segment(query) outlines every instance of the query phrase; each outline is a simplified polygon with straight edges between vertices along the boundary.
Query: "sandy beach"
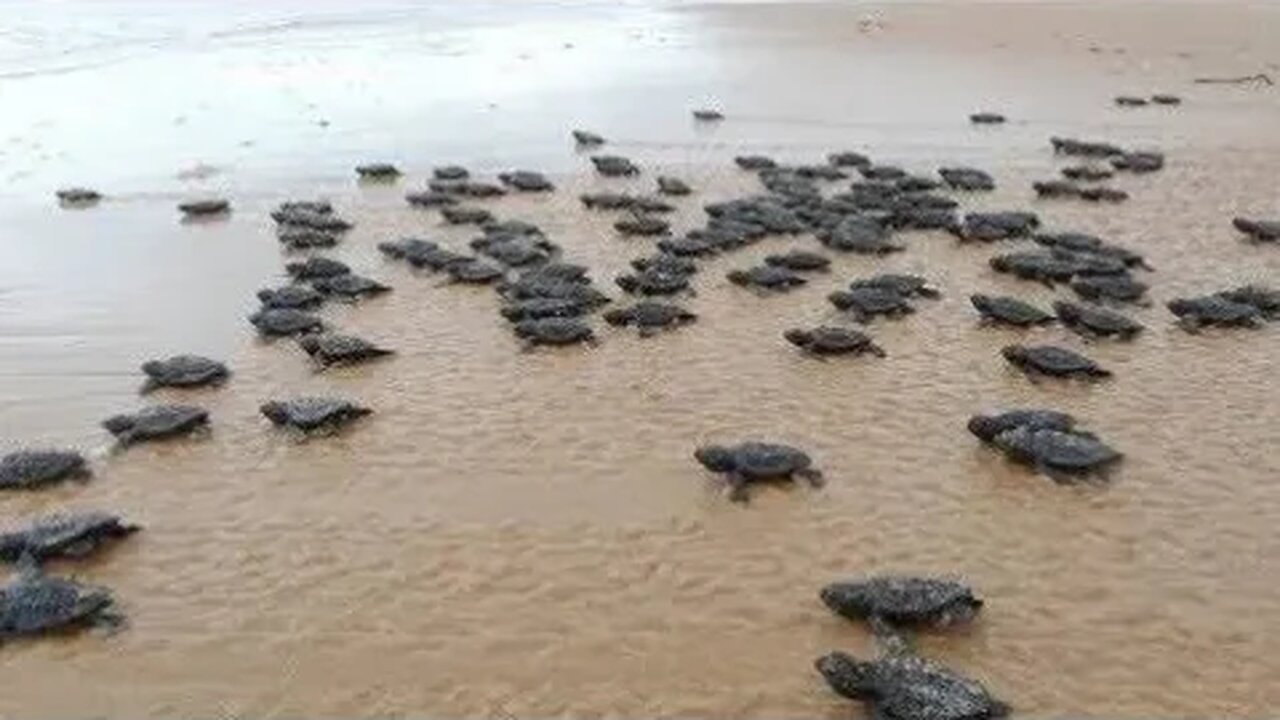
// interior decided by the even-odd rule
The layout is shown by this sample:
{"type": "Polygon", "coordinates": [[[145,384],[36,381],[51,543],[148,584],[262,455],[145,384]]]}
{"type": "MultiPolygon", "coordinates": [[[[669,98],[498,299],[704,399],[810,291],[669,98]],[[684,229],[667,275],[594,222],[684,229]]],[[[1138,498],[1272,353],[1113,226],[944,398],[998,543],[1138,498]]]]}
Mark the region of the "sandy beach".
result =
{"type": "Polygon", "coordinates": [[[281,2],[234,10],[215,2],[70,2],[32,5],[0,38],[0,448],[70,445],[92,457],[94,482],[0,496],[0,520],[7,526],[62,509],[122,512],[146,530],[96,559],[53,567],[114,590],[130,622],[122,632],[5,643],[0,717],[849,717],[862,711],[828,691],[811,662],[829,649],[874,653],[871,636],[817,602],[823,583],[876,572],[961,574],[987,599],[974,625],[920,639],[922,651],[979,679],[1026,717],[1266,717],[1280,705],[1280,455],[1280,387],[1274,375],[1280,327],[1187,334],[1163,303],[1252,281],[1280,286],[1280,247],[1242,243],[1232,216],[1280,217],[1280,90],[1256,84],[1194,84],[1194,78],[1280,73],[1280,8],[1266,3],[805,3],[281,2]],[[383,258],[376,243],[412,234],[461,248],[477,233],[403,201],[439,165],[459,163],[483,178],[518,167],[546,172],[558,190],[486,202],[498,217],[534,221],[604,288],[653,242],[616,234],[612,214],[583,210],[578,194],[604,190],[651,191],[655,175],[676,174],[697,189],[670,218],[681,232],[704,222],[703,204],[759,192],[757,176],[734,167],[734,155],[766,154],[785,162],[818,162],[834,150],[855,150],[923,174],[952,163],[988,169],[999,188],[963,199],[963,210],[1033,209],[1049,228],[1095,233],[1147,255],[1152,306],[1125,310],[1148,328],[1134,343],[1088,342],[1058,326],[1022,331],[978,326],[969,294],[1013,294],[1043,306],[1070,294],[992,272],[986,259],[1011,247],[961,245],[944,232],[904,232],[907,251],[882,258],[834,254],[832,271],[790,294],[762,298],[728,283],[724,274],[791,247],[822,249],[812,237],[776,238],[700,263],[692,326],[645,340],[596,322],[599,346],[521,353],[490,288],[453,286],[383,258]],[[356,226],[330,255],[395,288],[382,298],[322,309],[325,321],[397,349],[387,362],[317,373],[291,341],[261,342],[247,322],[258,289],[286,281],[269,211],[281,200],[326,197],[356,226]],[[1003,460],[964,431],[970,414],[1022,405],[1068,410],[1126,454],[1111,482],[1061,486],[1003,460]],[[785,328],[833,320],[825,295],[855,278],[893,271],[924,274],[943,292],[908,319],[869,326],[888,358],[816,363],[780,340],[785,328]],[[1163,172],[1114,180],[1132,199],[1118,206],[1036,199],[1030,187],[1063,167],[1047,141],[1059,134],[1166,152],[1163,172]],[[691,459],[695,445],[763,436],[807,448],[829,477],[825,488],[763,489],[743,508],[691,459]],[[147,402],[197,402],[214,416],[210,437],[115,451],[99,421],[147,402]],[[377,412],[347,433],[303,442],[271,429],[257,411],[263,400],[304,394],[355,397],[377,412]],[[1000,360],[1000,346],[1030,340],[1078,349],[1117,373],[1107,384],[1030,383],[1000,360]],[[225,359],[235,375],[222,389],[138,395],[141,361],[184,351],[225,359]],[[568,135],[581,126],[644,168],[637,178],[602,179],[568,135]],[[207,194],[231,198],[234,212],[218,222],[180,223],[176,202],[207,194]],[[88,210],[60,209],[52,193],[65,185],[90,185],[107,197],[88,210]],[[406,174],[394,184],[357,183],[355,164],[394,161],[406,174]],[[1178,93],[1177,107],[1116,108],[1114,95],[1178,93]],[[966,116],[980,109],[1006,113],[1006,126],[972,127],[966,116]],[[706,104],[724,110],[725,122],[698,126],[688,112],[706,104]]]}

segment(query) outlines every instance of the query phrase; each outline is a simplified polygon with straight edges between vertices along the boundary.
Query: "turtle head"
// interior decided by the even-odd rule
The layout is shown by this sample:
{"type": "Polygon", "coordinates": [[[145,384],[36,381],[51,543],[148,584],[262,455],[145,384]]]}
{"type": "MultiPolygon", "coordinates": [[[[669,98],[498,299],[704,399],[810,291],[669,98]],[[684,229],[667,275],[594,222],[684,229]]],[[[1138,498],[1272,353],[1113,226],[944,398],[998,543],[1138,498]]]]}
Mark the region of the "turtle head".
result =
{"type": "Polygon", "coordinates": [[[871,697],[875,691],[873,663],[861,661],[845,652],[835,651],[818,658],[814,664],[815,668],[824,678],[834,692],[849,699],[862,700],[871,697]]]}
{"type": "Polygon", "coordinates": [[[1025,347],[1018,345],[1009,345],[1002,348],[1001,353],[1004,358],[1010,362],[1016,364],[1020,364],[1025,361],[1027,352],[1025,347]]]}
{"type": "MultiPolygon", "coordinates": [[[[819,595],[822,602],[831,610],[839,615],[848,616],[854,608],[854,599],[855,593],[851,592],[852,589],[848,583],[836,582],[827,585],[820,590],[819,595]]],[[[856,612],[857,617],[864,613],[856,612]]]]}
{"type": "Polygon", "coordinates": [[[623,275],[616,278],[615,282],[618,286],[620,288],[626,292],[633,292],[639,285],[638,281],[634,276],[628,275],[623,275]]]}
{"type": "Polygon", "coordinates": [[[709,445],[698,448],[693,455],[704,467],[714,472],[730,472],[735,466],[734,455],[731,449],[720,445],[709,445]]]}
{"type": "Polygon", "coordinates": [[[745,285],[749,284],[750,278],[749,274],[745,271],[741,270],[733,270],[726,275],[727,279],[731,282],[737,285],[745,285]]]}
{"type": "Polygon", "coordinates": [[[162,373],[165,365],[160,361],[156,360],[151,360],[141,364],[141,370],[146,374],[150,376],[158,375],[162,373]]]}
{"type": "Polygon", "coordinates": [[[794,345],[803,347],[811,343],[813,338],[813,332],[797,328],[793,328],[785,331],[783,335],[786,340],[794,345]]]}
{"type": "Polygon", "coordinates": [[[1191,310],[1192,304],[1188,299],[1173,299],[1167,303],[1167,308],[1175,315],[1180,317],[1186,314],[1191,310]]]}
{"type": "Polygon", "coordinates": [[[974,415],[968,422],[967,426],[969,431],[977,437],[985,441],[990,442],[1001,429],[1001,425],[996,418],[990,416],[980,415],[974,415]]]}
{"type": "Polygon", "coordinates": [[[268,401],[260,406],[260,412],[271,421],[276,424],[284,424],[288,418],[288,413],[283,403],[276,401],[268,401]]]}
{"type": "Polygon", "coordinates": [[[625,326],[630,320],[630,313],[625,309],[621,308],[617,308],[605,312],[602,316],[607,323],[614,326],[625,326]]]}
{"type": "Polygon", "coordinates": [[[302,349],[310,355],[314,355],[320,348],[320,342],[318,336],[312,334],[308,334],[300,337],[297,342],[302,349]]]}
{"type": "Polygon", "coordinates": [[[1068,302],[1062,301],[1053,301],[1052,306],[1056,315],[1063,320],[1071,320],[1080,316],[1079,309],[1074,305],[1068,302]]]}
{"type": "Polygon", "coordinates": [[[980,310],[988,307],[991,303],[991,297],[984,294],[972,294],[970,297],[971,304],[976,308],[980,310]]]}
{"type": "Polygon", "coordinates": [[[842,291],[831,292],[827,297],[828,301],[838,309],[846,309],[852,306],[852,299],[853,297],[850,293],[842,291]]]}
{"type": "Polygon", "coordinates": [[[127,432],[133,427],[134,423],[133,419],[126,415],[117,415],[106,419],[102,423],[102,427],[114,435],[119,435],[127,432]]]}
{"type": "Polygon", "coordinates": [[[1004,256],[996,256],[989,259],[989,264],[994,270],[1001,271],[1007,271],[1009,268],[1009,262],[1004,256]]]}

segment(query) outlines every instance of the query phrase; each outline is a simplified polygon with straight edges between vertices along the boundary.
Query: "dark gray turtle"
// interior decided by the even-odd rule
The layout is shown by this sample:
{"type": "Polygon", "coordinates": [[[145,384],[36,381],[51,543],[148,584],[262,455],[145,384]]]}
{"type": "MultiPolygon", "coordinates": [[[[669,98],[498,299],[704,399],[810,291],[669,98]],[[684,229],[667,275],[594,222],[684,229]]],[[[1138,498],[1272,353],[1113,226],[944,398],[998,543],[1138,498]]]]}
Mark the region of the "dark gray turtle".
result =
{"type": "Polygon", "coordinates": [[[998,272],[1012,274],[1021,279],[1038,281],[1050,287],[1057,283],[1070,281],[1079,269],[1078,263],[1065,259],[1055,257],[1051,254],[1040,252],[1015,252],[994,256],[989,261],[989,265],[998,272]]]}
{"type": "Polygon", "coordinates": [[[1280,220],[1271,220],[1253,219],[1242,217],[1235,217],[1232,222],[1233,226],[1239,231],[1247,236],[1251,241],[1259,243],[1280,241],[1280,220]]]}
{"type": "Polygon", "coordinates": [[[592,309],[590,305],[575,299],[545,298],[531,298],[506,304],[500,309],[500,313],[510,322],[551,317],[577,317],[585,314],[592,309]]]}
{"type": "Polygon", "coordinates": [[[889,230],[879,221],[873,218],[855,215],[846,218],[830,231],[819,233],[818,238],[827,247],[839,251],[878,255],[902,251],[905,247],[892,241],[889,230]]]}
{"type": "Polygon", "coordinates": [[[971,123],[981,125],[1002,124],[1006,122],[1006,117],[1001,114],[993,112],[978,112],[970,115],[969,118],[971,123]]]}
{"type": "Polygon", "coordinates": [[[1004,296],[991,296],[983,294],[975,294],[970,296],[971,303],[984,320],[1019,327],[1048,324],[1054,321],[1054,315],[1015,298],[1004,296]]]}
{"type": "Polygon", "coordinates": [[[184,405],[159,405],[146,408],[132,414],[123,414],[110,417],[102,422],[102,426],[117,438],[118,442],[125,446],[140,442],[167,439],[189,434],[199,429],[207,427],[209,423],[209,413],[202,408],[184,405]]]}
{"type": "Polygon", "coordinates": [[[1078,278],[1069,285],[1076,294],[1087,300],[1125,302],[1143,304],[1145,294],[1149,286],[1127,275],[1106,275],[1102,276],[1089,276],[1078,278]]]}
{"type": "Polygon", "coordinates": [[[1029,236],[1040,224],[1038,216],[1033,213],[1021,211],[972,212],[965,216],[963,223],[955,232],[961,240],[977,240],[987,242],[1019,238],[1029,236]]]}
{"type": "Polygon", "coordinates": [[[1232,302],[1250,305],[1258,309],[1263,316],[1270,319],[1280,317],[1280,291],[1261,285],[1245,285],[1217,293],[1218,296],[1232,302]]]}
{"type": "Polygon", "coordinates": [[[102,196],[99,192],[88,188],[80,187],[69,187],[57,190],[55,194],[59,203],[65,206],[86,206],[94,204],[101,200],[102,196]]]}
{"type": "Polygon", "coordinates": [[[851,167],[855,168],[860,167],[869,166],[873,164],[870,158],[860,153],[851,151],[842,151],[828,154],[827,159],[828,163],[835,167],[851,167]]]}
{"type": "Polygon", "coordinates": [[[469,171],[464,167],[456,165],[447,165],[439,167],[433,169],[433,177],[438,180],[451,181],[469,180],[470,175],[469,171]]]}
{"type": "Polygon", "coordinates": [[[305,213],[319,215],[328,215],[334,213],[334,208],[331,202],[327,200],[320,199],[316,200],[290,200],[282,201],[272,213],[272,217],[278,222],[285,222],[284,218],[294,213],[305,213]]]}
{"type": "Polygon", "coordinates": [[[1168,106],[1179,105],[1182,103],[1182,99],[1178,96],[1170,94],[1162,94],[1154,94],[1150,99],[1153,104],[1164,105],[1168,106]]]}
{"type": "Polygon", "coordinates": [[[302,262],[291,262],[286,264],[285,269],[288,274],[298,280],[310,280],[347,274],[351,272],[350,267],[339,261],[321,256],[313,256],[302,262]]]}
{"type": "Polygon", "coordinates": [[[478,238],[470,243],[472,248],[510,267],[518,267],[546,262],[560,249],[539,235],[506,235],[478,238]]]}
{"type": "Polygon", "coordinates": [[[1114,170],[1100,165],[1074,165],[1066,167],[1061,170],[1061,174],[1066,178],[1070,180],[1085,182],[1095,182],[1108,179],[1114,176],[1114,170]]]}
{"type": "Polygon", "coordinates": [[[747,155],[734,157],[734,161],[741,169],[753,171],[772,169],[777,167],[777,163],[773,159],[766,156],[758,155],[747,155]]]}
{"type": "Polygon", "coordinates": [[[423,208],[434,208],[457,205],[459,201],[454,193],[448,193],[435,190],[427,190],[425,191],[416,191],[410,192],[405,195],[405,199],[410,205],[423,208]]]}
{"type": "Polygon", "coordinates": [[[1006,716],[1012,711],[1009,706],[994,697],[978,682],[931,661],[906,653],[889,654],[876,660],[864,661],[839,651],[820,657],[814,665],[834,692],[845,698],[867,704],[870,716],[878,720],[987,720],[1006,716]]]}
{"type": "Polygon", "coordinates": [[[1039,198],[1078,198],[1081,194],[1081,188],[1072,182],[1054,179],[1056,180],[1036,181],[1032,183],[1032,187],[1039,198]]]}
{"type": "Polygon", "coordinates": [[[570,132],[577,146],[581,148],[598,147],[605,144],[606,140],[601,135],[588,131],[579,129],[570,132]]]}
{"type": "Polygon", "coordinates": [[[688,274],[668,272],[654,269],[649,269],[632,274],[619,276],[615,279],[615,283],[625,292],[635,295],[649,296],[666,295],[672,295],[685,292],[692,293],[688,274]]]}
{"type": "Polygon", "coordinates": [[[858,580],[830,583],[820,591],[820,597],[824,604],[835,613],[852,620],[881,619],[895,626],[923,626],[942,627],[970,622],[985,603],[966,585],[955,580],[911,576],[883,575],[858,580]]]}
{"type": "Polygon", "coordinates": [[[692,259],[663,252],[657,254],[632,260],[631,265],[635,270],[642,272],[651,270],[657,272],[672,274],[692,275],[697,273],[699,267],[692,259]]]}
{"type": "Polygon", "coordinates": [[[1063,232],[1061,233],[1038,233],[1033,236],[1036,243],[1053,249],[1066,250],[1073,252],[1118,259],[1127,266],[1151,269],[1142,254],[1117,245],[1107,243],[1097,236],[1074,232],[1063,232]]]}
{"type": "Polygon", "coordinates": [[[733,270],[726,274],[727,279],[736,285],[770,291],[785,292],[806,284],[807,280],[802,276],[784,267],[765,265],[741,270],[733,270]]]}
{"type": "Polygon", "coordinates": [[[1148,100],[1145,98],[1134,96],[1118,96],[1114,98],[1114,104],[1121,107],[1140,107],[1148,105],[1148,100]]]}
{"type": "Polygon", "coordinates": [[[595,210],[611,210],[632,209],[635,205],[636,197],[628,193],[614,192],[582,193],[579,198],[585,208],[595,210]]]}
{"type": "Polygon", "coordinates": [[[1077,476],[1092,474],[1104,476],[1108,467],[1121,459],[1122,455],[1091,434],[1078,431],[1047,428],[1036,428],[1026,424],[997,434],[992,443],[1014,461],[1035,467],[1041,472],[1059,482],[1069,482],[1077,476]]]}
{"type": "Polygon", "coordinates": [[[590,158],[597,172],[606,177],[619,177],[636,175],[640,173],[640,169],[630,160],[624,157],[611,155],[597,155],[590,158]]]}
{"type": "Polygon", "coordinates": [[[307,228],[335,234],[345,232],[353,227],[353,223],[335,214],[331,202],[322,201],[287,201],[280,204],[271,214],[272,219],[281,226],[281,230],[292,228],[307,228]]]}
{"type": "Polygon", "coordinates": [[[943,183],[932,178],[912,175],[907,175],[893,181],[896,188],[904,193],[923,193],[935,190],[942,187],[943,183]]]}
{"type": "Polygon", "coordinates": [[[942,167],[938,172],[943,181],[951,188],[964,191],[985,191],[995,189],[995,182],[991,175],[982,170],[968,167],[942,167]]]}
{"type": "Polygon", "coordinates": [[[187,218],[220,215],[229,212],[231,206],[229,201],[219,198],[208,198],[182,202],[178,206],[179,211],[187,218]]]}
{"type": "Polygon", "coordinates": [[[896,181],[907,177],[908,173],[902,168],[896,166],[872,165],[859,167],[858,172],[864,179],[875,181],[896,181]]]}
{"type": "Polygon", "coordinates": [[[793,328],[785,331],[782,336],[790,343],[815,356],[842,355],[849,354],[860,355],[865,353],[874,355],[881,358],[886,357],[885,351],[872,341],[871,337],[860,331],[848,328],[829,326],[820,326],[810,329],[793,328]]]}
{"type": "Polygon", "coordinates": [[[527,192],[537,192],[554,191],[554,186],[542,173],[524,170],[517,170],[498,174],[498,178],[501,182],[520,191],[527,192]]]}
{"type": "Polygon", "coordinates": [[[518,286],[523,283],[535,283],[548,281],[586,284],[590,283],[587,267],[581,265],[563,262],[553,262],[522,272],[512,286],[518,286]]]}
{"type": "Polygon", "coordinates": [[[775,254],[766,256],[764,261],[767,265],[779,267],[798,272],[825,271],[829,269],[831,262],[827,256],[817,253],[801,250],[792,250],[784,254],[775,254]]]}
{"type": "Polygon", "coordinates": [[[74,451],[56,450],[18,450],[0,457],[0,489],[35,489],[70,479],[86,480],[90,475],[85,459],[80,453],[74,451]]]}
{"type": "Polygon", "coordinates": [[[179,355],[161,360],[151,360],[142,364],[141,370],[148,377],[140,391],[144,394],[161,387],[171,387],[188,388],[223,384],[231,374],[225,364],[205,357],[192,355],[179,355]]]}
{"type": "Polygon", "coordinates": [[[283,401],[268,401],[260,406],[260,412],[276,426],[286,426],[306,432],[324,429],[335,430],[368,415],[372,414],[373,410],[346,400],[324,397],[304,397],[283,401]]]}
{"type": "Polygon", "coordinates": [[[453,281],[471,284],[488,284],[501,279],[505,276],[504,270],[492,264],[476,259],[463,262],[456,262],[447,266],[445,270],[453,281]]]}
{"type": "Polygon", "coordinates": [[[594,333],[588,325],[579,318],[571,317],[546,317],[537,319],[524,320],[517,323],[514,328],[516,336],[524,341],[526,349],[539,345],[563,346],[583,343],[592,344],[595,339],[594,333]]]}
{"type": "Polygon", "coordinates": [[[692,193],[692,189],[687,183],[680,179],[672,176],[659,176],[656,181],[659,192],[664,195],[675,196],[684,196],[692,193]]]}
{"type": "Polygon", "coordinates": [[[1128,275],[1129,266],[1120,258],[1096,254],[1091,252],[1079,252],[1056,247],[1050,249],[1051,257],[1075,266],[1075,274],[1084,276],[1105,275],[1128,275]]]}
{"type": "Polygon", "coordinates": [[[446,206],[441,208],[441,215],[448,223],[457,225],[462,224],[483,224],[493,220],[493,214],[484,208],[456,205],[454,206],[446,206]]]}
{"type": "Polygon", "coordinates": [[[142,527],[124,521],[118,516],[101,512],[89,512],[73,514],[56,514],[37,519],[24,529],[0,533],[0,560],[15,562],[27,554],[37,562],[52,558],[80,558],[90,555],[100,547],[138,531],[142,527]]]}
{"type": "Polygon", "coordinates": [[[369,278],[352,273],[347,273],[338,275],[318,278],[311,281],[312,286],[318,291],[327,295],[335,295],[350,299],[357,299],[382,294],[390,291],[391,287],[369,278]]]}
{"type": "Polygon", "coordinates": [[[633,202],[631,209],[636,212],[645,213],[667,213],[674,212],[676,208],[665,201],[658,198],[640,195],[633,198],[633,202]]]}
{"type": "Polygon", "coordinates": [[[486,198],[500,197],[506,194],[506,190],[498,184],[465,180],[430,180],[428,184],[428,189],[433,192],[457,197],[486,198]]]}
{"type": "Polygon", "coordinates": [[[749,501],[748,488],[751,483],[785,481],[791,481],[797,478],[805,479],[816,488],[823,483],[822,473],[813,466],[810,456],[801,450],[782,444],[748,441],[733,446],[711,445],[696,448],[694,458],[709,471],[725,475],[730,489],[730,499],[737,502],[749,501]]]}
{"type": "Polygon", "coordinates": [[[917,297],[935,299],[940,297],[941,293],[936,289],[930,286],[926,278],[916,275],[889,273],[885,273],[853,281],[849,286],[852,291],[864,288],[875,288],[892,291],[904,297],[917,297]]]}
{"type": "Polygon", "coordinates": [[[277,240],[289,250],[302,250],[320,248],[328,248],[336,246],[339,241],[339,237],[335,232],[311,227],[296,225],[281,225],[277,230],[277,240]]]}
{"type": "Polygon", "coordinates": [[[1098,186],[1099,187],[1088,187],[1079,189],[1077,194],[1080,199],[1091,202],[1120,203],[1128,200],[1129,196],[1127,192],[1114,188],[1098,186]]]}
{"type": "Polygon", "coordinates": [[[713,109],[707,109],[695,109],[692,113],[694,118],[699,121],[706,122],[713,122],[723,120],[724,116],[721,112],[713,109]]]}
{"type": "Polygon", "coordinates": [[[301,348],[322,367],[339,364],[354,364],[392,355],[394,351],[383,348],[359,337],[334,333],[306,335],[298,340],[301,348]]]}
{"type": "Polygon", "coordinates": [[[1130,339],[1145,329],[1141,324],[1121,314],[1098,307],[1090,307],[1065,301],[1054,301],[1053,307],[1056,314],[1063,324],[1082,335],[1103,337],[1112,336],[1122,339],[1130,339]]]}
{"type": "Polygon", "coordinates": [[[1263,319],[1258,308],[1252,305],[1232,301],[1217,295],[1209,295],[1195,298],[1178,298],[1167,303],[1168,309],[1179,318],[1179,324],[1189,331],[1194,331],[1205,326],[1228,327],[1258,327],[1263,319]]]}
{"type": "Polygon", "coordinates": [[[28,561],[21,564],[18,571],[0,589],[0,640],[96,626],[112,628],[119,626],[124,620],[114,612],[114,597],[106,588],[83,585],[69,580],[43,574],[34,562],[28,561]]]}
{"type": "Polygon", "coordinates": [[[634,236],[647,236],[662,235],[670,232],[670,222],[654,216],[642,213],[636,213],[631,216],[619,220],[614,223],[614,228],[623,235],[634,236]]]}
{"type": "Polygon", "coordinates": [[[419,247],[406,254],[404,259],[412,266],[416,268],[426,268],[433,271],[447,270],[451,265],[471,262],[475,258],[448,249],[436,246],[431,248],[419,247]]]}
{"type": "Polygon", "coordinates": [[[976,415],[970,418],[967,425],[970,432],[983,441],[989,443],[993,442],[996,436],[1006,431],[1019,427],[1026,427],[1033,430],[1046,429],[1069,431],[1073,429],[1076,422],[1073,416],[1059,411],[1039,409],[1019,409],[1004,412],[994,416],[976,415]]]}
{"type": "Polygon", "coordinates": [[[266,308],[250,316],[249,320],[263,336],[269,337],[290,336],[319,331],[323,330],[325,324],[317,317],[304,311],[292,308],[266,308]]]}
{"type": "Polygon", "coordinates": [[[361,179],[370,180],[391,180],[399,177],[402,173],[395,165],[383,162],[374,162],[360,165],[355,168],[357,174],[361,179]]]}
{"type": "Polygon", "coordinates": [[[1159,171],[1164,167],[1165,159],[1161,153],[1145,151],[1124,153],[1116,157],[1111,158],[1110,162],[1116,170],[1126,171],[1136,173],[1149,173],[1159,171]]]}
{"type": "Polygon", "coordinates": [[[439,249],[439,245],[434,242],[418,238],[404,237],[394,241],[382,242],[377,245],[378,250],[388,257],[394,259],[409,259],[410,257],[439,249]]]}
{"type": "Polygon", "coordinates": [[[1110,377],[1113,373],[1101,367],[1092,360],[1076,352],[1055,346],[1033,346],[1009,345],[1001,349],[1002,356],[1011,364],[1029,374],[1035,373],[1057,377],[1102,378],[1110,377]]]}
{"type": "Polygon", "coordinates": [[[609,298],[585,280],[577,280],[541,274],[533,274],[520,277],[513,281],[503,281],[499,286],[499,290],[509,301],[518,301],[541,298],[546,299],[569,300],[580,303],[589,309],[593,309],[610,302],[609,298]]]}
{"type": "Polygon", "coordinates": [[[838,167],[828,164],[824,165],[803,165],[794,168],[794,172],[797,177],[804,179],[831,181],[836,181],[846,179],[850,176],[838,167]]]}
{"type": "Polygon", "coordinates": [[[696,321],[697,315],[677,305],[648,301],[644,301],[627,308],[620,308],[607,311],[603,315],[604,320],[611,325],[621,327],[636,326],[641,337],[649,337],[664,329],[676,328],[696,321]]]}
{"type": "Polygon", "coordinates": [[[851,313],[860,322],[866,322],[876,316],[899,317],[916,312],[908,298],[893,290],[880,287],[862,287],[845,291],[838,291],[828,295],[828,299],[837,309],[851,313]]]}
{"type": "Polygon", "coordinates": [[[1050,137],[1050,143],[1055,154],[1099,158],[1106,158],[1119,155],[1123,155],[1125,151],[1121,148],[1111,143],[1094,141],[1086,141],[1072,138],[1050,137]]]}

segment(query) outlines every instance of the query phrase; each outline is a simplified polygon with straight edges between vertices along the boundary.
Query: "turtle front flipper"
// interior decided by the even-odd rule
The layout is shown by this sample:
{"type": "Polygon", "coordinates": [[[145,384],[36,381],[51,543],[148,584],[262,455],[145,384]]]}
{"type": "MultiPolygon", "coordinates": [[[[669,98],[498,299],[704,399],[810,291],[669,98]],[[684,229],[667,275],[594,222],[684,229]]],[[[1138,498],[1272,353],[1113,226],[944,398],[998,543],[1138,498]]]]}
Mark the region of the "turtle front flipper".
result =
{"type": "Polygon", "coordinates": [[[913,655],[913,650],[907,636],[898,628],[893,625],[881,615],[870,615],[867,619],[872,632],[883,654],[889,656],[913,655]]]}
{"type": "Polygon", "coordinates": [[[738,472],[732,472],[727,475],[727,480],[730,490],[729,497],[731,501],[745,504],[749,503],[750,499],[748,489],[749,481],[744,475],[738,472]]]}
{"type": "Polygon", "coordinates": [[[820,488],[826,483],[822,472],[815,468],[806,468],[794,472],[795,475],[808,481],[811,486],[815,488],[820,488]]]}

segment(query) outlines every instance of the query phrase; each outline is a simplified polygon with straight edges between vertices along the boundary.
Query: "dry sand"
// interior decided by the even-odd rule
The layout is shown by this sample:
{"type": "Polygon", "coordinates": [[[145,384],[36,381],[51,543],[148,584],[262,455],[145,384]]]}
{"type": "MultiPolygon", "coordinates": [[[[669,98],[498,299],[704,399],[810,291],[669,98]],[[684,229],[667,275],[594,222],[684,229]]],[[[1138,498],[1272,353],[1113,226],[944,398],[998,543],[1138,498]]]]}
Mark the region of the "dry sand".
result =
{"type": "Polygon", "coordinates": [[[69,443],[94,451],[98,479],[87,487],[0,498],[0,513],[11,522],[64,507],[116,509],[148,530],[76,574],[115,588],[133,624],[120,634],[7,645],[0,650],[0,716],[478,716],[847,717],[849,710],[810,669],[813,657],[835,647],[868,654],[871,639],[818,604],[816,589],[841,576],[881,571],[963,573],[989,601],[973,628],[923,640],[924,651],[978,677],[1027,716],[1263,717],[1280,705],[1280,578],[1277,329],[1191,336],[1173,328],[1163,301],[1251,280],[1280,282],[1280,253],[1242,243],[1227,224],[1233,213],[1279,215],[1280,103],[1274,90],[1190,84],[1194,76],[1275,72],[1280,12],[1242,4],[538,6],[495,3],[450,24],[450,4],[358,22],[251,26],[228,41],[177,42],[68,73],[9,74],[0,86],[13,100],[0,201],[0,424],[8,441],[69,443]],[[967,294],[1006,291],[1046,304],[1054,293],[989,271],[990,248],[960,247],[941,233],[908,234],[909,251],[884,260],[840,256],[832,273],[793,295],[762,300],[726,283],[723,272],[812,239],[774,240],[702,266],[694,327],[646,341],[604,329],[599,348],[520,354],[488,289],[448,287],[380,259],[374,244],[407,232],[461,245],[472,235],[402,203],[434,165],[457,161],[485,173],[522,165],[552,171],[559,193],[493,202],[499,215],[536,221],[605,284],[650,242],[616,238],[608,215],[585,213],[574,198],[584,189],[647,188],[660,170],[682,175],[700,191],[681,205],[677,228],[701,222],[700,204],[756,188],[729,160],[744,151],[812,161],[835,149],[856,149],[921,172],[959,161],[990,169],[1001,188],[966,207],[1036,209],[1051,227],[1098,233],[1148,254],[1155,306],[1133,313],[1150,328],[1135,344],[1085,343],[1057,328],[1024,336],[1083,350],[1117,372],[1105,385],[1031,384],[1000,361],[996,349],[1024,334],[977,327],[967,294]],[[281,258],[265,213],[281,198],[326,195],[359,224],[334,255],[396,287],[386,298],[322,311],[335,325],[398,348],[400,356],[372,366],[314,374],[290,343],[260,344],[244,321],[256,288],[280,282],[281,258]],[[973,411],[1042,404],[1071,411],[1129,455],[1110,486],[1061,487],[998,460],[963,430],[973,411]],[[205,403],[216,419],[211,439],[109,453],[100,418],[135,405],[140,360],[183,350],[225,357],[237,373],[223,390],[156,396],[205,403]],[[814,363],[780,342],[783,328],[833,319],[822,296],[852,278],[893,269],[927,274],[945,293],[908,320],[871,327],[888,359],[814,363]],[[1058,168],[1045,140],[1061,133],[1166,150],[1165,172],[1116,181],[1134,197],[1119,208],[1033,201],[1027,187],[1058,168]],[[825,490],[762,491],[748,508],[732,505],[689,457],[698,442],[772,437],[808,447],[831,479],[825,490]],[[371,404],[379,413],[341,437],[298,443],[269,430],[254,409],[264,398],[332,391],[371,404]],[[565,137],[577,125],[603,132],[647,171],[635,182],[596,179],[565,137]],[[204,191],[228,192],[237,206],[228,222],[179,226],[173,202],[204,191]],[[54,186],[88,181],[114,197],[88,212],[50,207],[54,186]],[[356,186],[349,167],[368,159],[395,159],[411,173],[397,186],[356,186]],[[1164,91],[1185,96],[1182,108],[1119,111],[1110,97],[1164,91]],[[96,112],[66,98],[105,83],[122,97],[96,109],[103,136],[85,136],[96,112]],[[692,128],[687,110],[712,101],[730,116],[714,130],[692,128]],[[1009,113],[1010,126],[975,130],[964,117],[977,108],[1009,113]],[[223,169],[209,177],[173,178],[199,162],[223,169]],[[182,76],[202,80],[173,98],[182,76]]]}

